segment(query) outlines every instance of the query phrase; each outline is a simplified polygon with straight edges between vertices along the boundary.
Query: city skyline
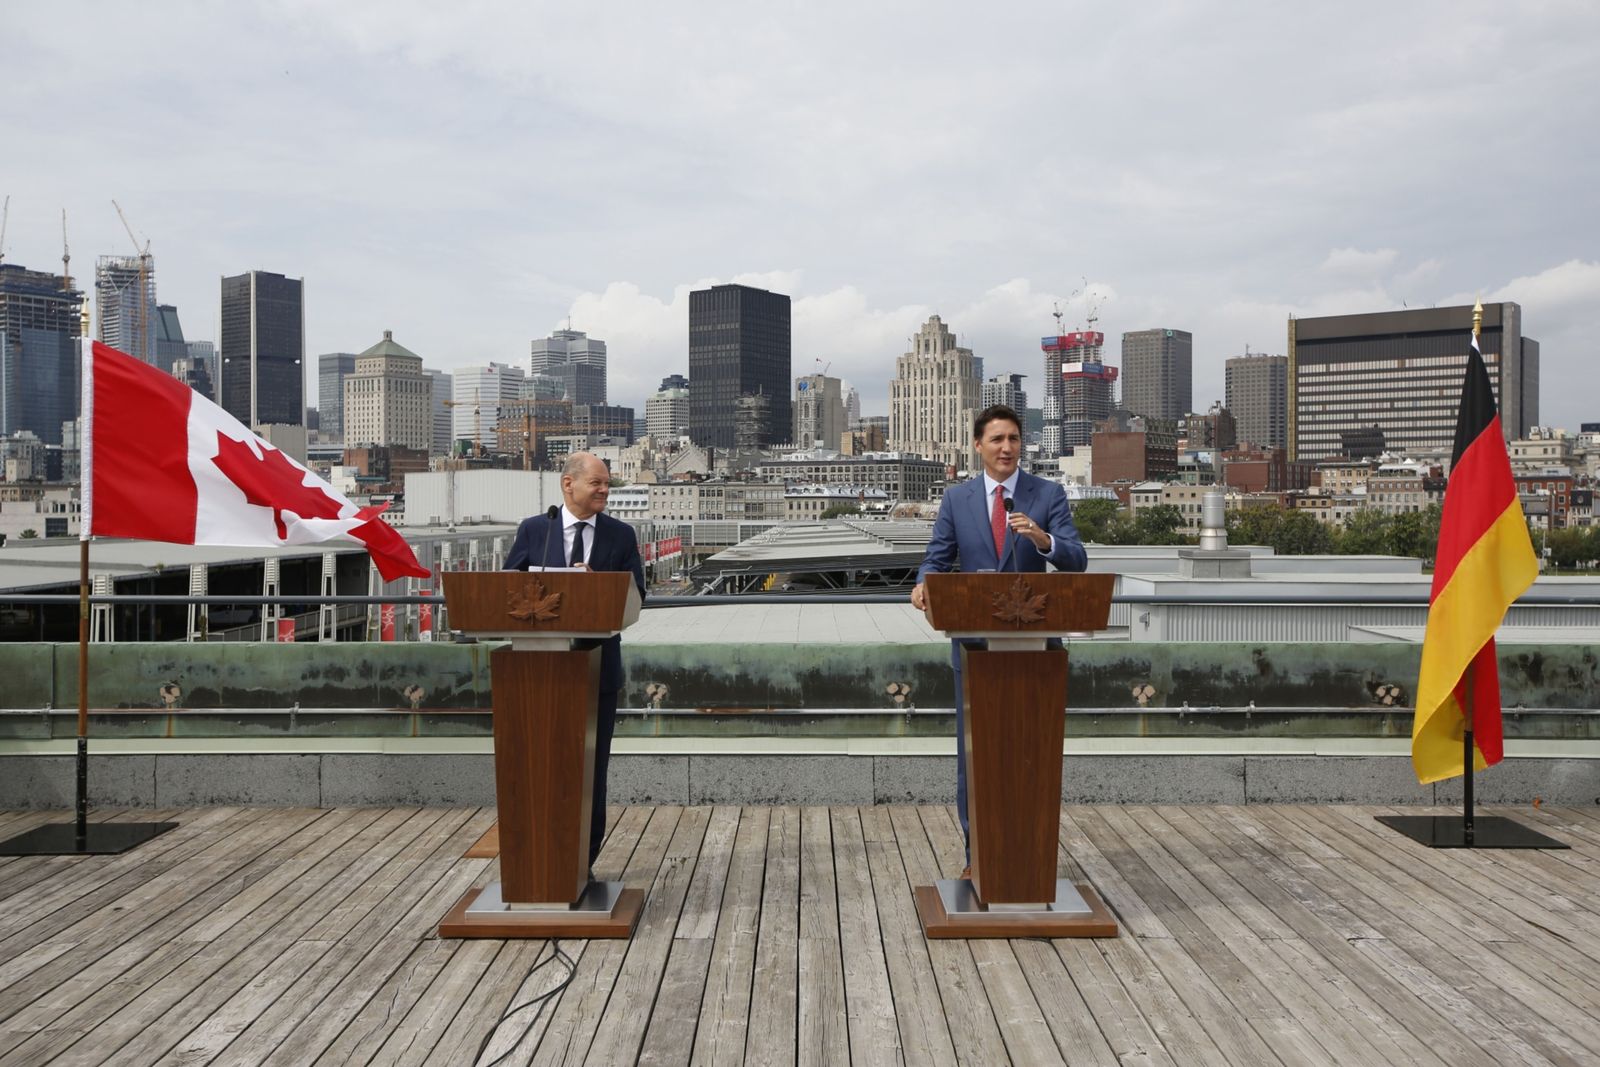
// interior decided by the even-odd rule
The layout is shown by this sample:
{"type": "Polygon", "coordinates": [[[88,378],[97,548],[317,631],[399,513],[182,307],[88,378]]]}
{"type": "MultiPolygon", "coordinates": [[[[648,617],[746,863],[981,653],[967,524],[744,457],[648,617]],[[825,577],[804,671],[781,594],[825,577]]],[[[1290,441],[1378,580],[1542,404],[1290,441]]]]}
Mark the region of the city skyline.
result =
{"type": "Polygon", "coordinates": [[[721,82],[647,48],[638,30],[673,35],[674,14],[641,7],[636,18],[533,11],[456,14],[440,23],[356,2],[331,9],[285,0],[157,19],[112,8],[66,35],[49,9],[11,12],[19,83],[32,88],[2,104],[14,150],[2,191],[12,196],[5,262],[54,271],[61,260],[60,208],[67,207],[76,280],[86,288],[95,257],[135,251],[109,201],[115,196],[161,266],[157,298],[182,313],[186,336],[216,341],[216,280],[254,268],[306,279],[307,352],[357,351],[382,328],[395,328],[444,372],[492,361],[525,365],[528,340],[569,324],[610,342],[610,399],[640,409],[665,372],[686,372],[687,292],[735,281],[793,296],[795,371],[820,359],[861,391],[865,412],[884,413],[894,360],[920,322],[939,313],[994,374],[1041,372],[1037,346],[1061,300],[1069,330],[1086,324],[1085,278],[1098,293],[1098,328],[1110,336],[1172,323],[1195,334],[1194,407],[1222,398],[1226,358],[1285,349],[1286,318],[1515,300],[1544,349],[1543,423],[1571,428],[1600,416],[1579,388],[1600,305],[1600,228],[1581,211],[1598,162],[1586,139],[1569,136],[1600,118],[1600,76],[1586,59],[1600,39],[1600,13],[1573,8],[1510,12],[1431,3],[1385,13],[1383,38],[1374,43],[1361,11],[1263,10],[1223,20],[1175,9],[1138,13],[1007,7],[981,21],[938,10],[910,26],[886,13],[858,12],[844,36],[817,19],[787,27],[759,50],[741,48],[738,27],[711,26],[683,41],[691,56],[716,57],[721,82]],[[967,56],[961,90],[914,56],[956,39],[967,56]],[[128,48],[159,41],[138,95],[114,92],[128,48]],[[534,71],[519,60],[525,42],[557,33],[565,46],[534,71]],[[1094,42],[1069,65],[1029,40],[1094,42]],[[611,58],[604,86],[581,74],[593,54],[611,58]],[[538,167],[551,142],[580,166],[538,167]],[[218,155],[200,131],[224,127],[230,150],[218,155]],[[1117,69],[1140,69],[1138,86],[1106,78],[1117,69]],[[1159,51],[1175,58],[1157,71],[1141,60],[1159,51]],[[386,160],[384,183],[370,181],[372,159],[386,160]]]}

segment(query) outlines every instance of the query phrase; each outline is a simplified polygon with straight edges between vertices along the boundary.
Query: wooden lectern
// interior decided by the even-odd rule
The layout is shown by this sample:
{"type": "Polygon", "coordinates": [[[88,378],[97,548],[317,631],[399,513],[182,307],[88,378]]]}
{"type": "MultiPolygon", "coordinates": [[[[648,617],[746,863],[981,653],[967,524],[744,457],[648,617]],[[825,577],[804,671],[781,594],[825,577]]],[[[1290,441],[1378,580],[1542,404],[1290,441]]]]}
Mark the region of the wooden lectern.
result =
{"type": "Polygon", "coordinates": [[[1069,656],[1064,648],[1047,648],[1047,638],[1106,628],[1115,574],[982,572],[929,574],[926,578],[927,612],[932,625],[954,639],[982,639],[987,647],[962,647],[965,744],[972,877],[915,888],[915,900],[927,938],[1116,937],[1117,922],[1091,887],[1057,878],[1064,726],[1069,656]]]}
{"type": "Polygon", "coordinates": [[[490,655],[501,880],[465,893],[438,927],[441,938],[628,938],[642,908],[644,892],[616,882],[592,882],[587,879],[601,649],[574,645],[610,637],[637,620],[641,601],[631,573],[553,570],[534,572],[461,572],[442,575],[450,626],[482,639],[509,641],[490,655]]]}

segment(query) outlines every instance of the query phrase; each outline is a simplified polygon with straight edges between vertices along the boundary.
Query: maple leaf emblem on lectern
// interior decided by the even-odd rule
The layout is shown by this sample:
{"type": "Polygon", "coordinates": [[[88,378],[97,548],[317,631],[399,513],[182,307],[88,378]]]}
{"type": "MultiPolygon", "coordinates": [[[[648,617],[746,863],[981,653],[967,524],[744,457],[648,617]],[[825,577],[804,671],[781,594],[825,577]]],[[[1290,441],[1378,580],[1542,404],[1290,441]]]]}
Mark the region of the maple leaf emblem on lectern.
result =
{"type": "Polygon", "coordinates": [[[1006,592],[992,596],[994,607],[993,616],[1003,623],[1010,623],[1019,628],[1022,624],[1041,621],[1044,617],[1043,610],[1047,602],[1048,594],[1033,595],[1031,588],[1020,576],[1006,592]]]}
{"type": "Polygon", "coordinates": [[[508,589],[508,613],[512,618],[522,621],[549,622],[558,617],[563,594],[559,592],[547,594],[543,584],[535,580],[529,580],[520,587],[513,585],[508,589]]]}

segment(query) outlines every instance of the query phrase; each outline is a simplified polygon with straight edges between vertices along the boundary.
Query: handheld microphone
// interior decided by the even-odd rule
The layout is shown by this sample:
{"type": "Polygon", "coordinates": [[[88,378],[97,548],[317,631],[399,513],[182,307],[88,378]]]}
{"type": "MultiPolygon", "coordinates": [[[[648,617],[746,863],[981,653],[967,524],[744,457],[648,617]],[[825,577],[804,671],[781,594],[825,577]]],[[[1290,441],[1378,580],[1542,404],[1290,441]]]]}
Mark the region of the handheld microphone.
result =
{"type": "MultiPolygon", "coordinates": [[[[1016,532],[1007,521],[1007,539],[1013,562],[1013,572],[1021,573],[1017,557],[1016,532]]],[[[1010,497],[1002,497],[1002,506],[1009,520],[1010,516],[1014,509],[1014,500],[1010,497]]]]}
{"type": "Polygon", "coordinates": [[[541,568],[549,566],[548,561],[548,551],[551,535],[560,517],[560,507],[552,504],[546,511],[547,525],[547,531],[543,550],[539,564],[541,568]]]}

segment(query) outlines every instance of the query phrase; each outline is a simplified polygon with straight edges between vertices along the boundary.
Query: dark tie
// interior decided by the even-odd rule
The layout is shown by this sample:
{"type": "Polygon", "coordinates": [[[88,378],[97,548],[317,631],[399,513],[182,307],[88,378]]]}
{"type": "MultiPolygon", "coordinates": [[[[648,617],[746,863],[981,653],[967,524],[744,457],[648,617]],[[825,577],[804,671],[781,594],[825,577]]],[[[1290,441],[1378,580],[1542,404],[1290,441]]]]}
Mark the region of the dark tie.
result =
{"type": "Polygon", "coordinates": [[[570,563],[575,566],[585,563],[584,538],[586,522],[578,522],[575,527],[572,553],[570,563]]]}

